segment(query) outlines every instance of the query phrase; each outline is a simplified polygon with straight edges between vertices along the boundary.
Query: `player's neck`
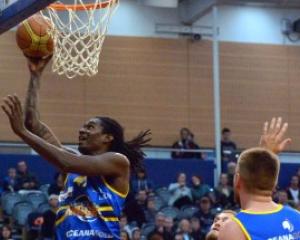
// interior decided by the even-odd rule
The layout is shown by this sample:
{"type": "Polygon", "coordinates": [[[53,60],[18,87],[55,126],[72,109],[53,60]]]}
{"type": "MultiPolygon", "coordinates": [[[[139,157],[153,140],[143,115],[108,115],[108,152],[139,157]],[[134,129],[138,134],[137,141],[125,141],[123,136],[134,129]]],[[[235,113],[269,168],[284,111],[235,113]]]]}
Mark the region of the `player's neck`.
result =
{"type": "Polygon", "coordinates": [[[240,197],[241,203],[241,207],[243,210],[247,210],[261,212],[265,212],[272,211],[278,208],[278,205],[274,202],[273,201],[271,196],[266,196],[253,194],[247,193],[243,193],[240,197]]]}

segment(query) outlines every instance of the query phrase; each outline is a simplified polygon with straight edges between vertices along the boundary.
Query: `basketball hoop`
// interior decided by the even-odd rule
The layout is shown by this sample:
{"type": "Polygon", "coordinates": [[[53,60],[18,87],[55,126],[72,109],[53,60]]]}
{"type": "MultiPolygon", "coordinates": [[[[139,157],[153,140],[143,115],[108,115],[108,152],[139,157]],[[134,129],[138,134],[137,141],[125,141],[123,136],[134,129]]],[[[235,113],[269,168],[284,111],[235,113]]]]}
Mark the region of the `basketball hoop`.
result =
{"type": "Polygon", "coordinates": [[[73,78],[77,76],[94,76],[98,71],[99,58],[107,30],[109,21],[118,4],[118,0],[96,0],[92,3],[84,3],[84,0],[73,0],[75,4],[64,4],[60,2],[49,5],[46,12],[42,13],[45,16],[49,17],[55,28],[49,33],[52,35],[55,45],[53,60],[52,70],[58,74],[67,76],[69,78],[73,78]]]}

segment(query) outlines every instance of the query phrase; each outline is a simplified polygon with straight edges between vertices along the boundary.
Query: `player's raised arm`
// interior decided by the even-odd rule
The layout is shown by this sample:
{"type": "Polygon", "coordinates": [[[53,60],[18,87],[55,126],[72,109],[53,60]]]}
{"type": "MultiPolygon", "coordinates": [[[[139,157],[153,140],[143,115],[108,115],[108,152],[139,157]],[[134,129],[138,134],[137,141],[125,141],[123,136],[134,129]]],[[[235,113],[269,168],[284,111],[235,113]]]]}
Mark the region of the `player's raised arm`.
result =
{"type": "Polygon", "coordinates": [[[17,96],[9,96],[4,99],[4,102],[2,108],[9,119],[11,127],[14,132],[18,136],[44,158],[64,172],[73,172],[88,176],[113,176],[118,177],[123,176],[128,177],[129,175],[130,165],[128,159],[122,154],[112,152],[108,152],[101,154],[92,156],[84,155],[79,156],[71,153],[63,149],[48,143],[43,139],[33,134],[26,129],[23,119],[23,113],[21,103],[17,96]]]}
{"type": "Polygon", "coordinates": [[[267,149],[275,153],[276,154],[278,154],[286,149],[287,145],[291,143],[291,138],[287,138],[286,135],[288,128],[288,123],[282,123],[282,118],[280,117],[278,118],[272,118],[271,122],[265,122],[263,128],[263,132],[260,141],[260,147],[266,148],[267,149]]]}
{"type": "Polygon", "coordinates": [[[48,126],[40,120],[40,114],[38,108],[39,91],[41,78],[44,69],[52,57],[50,56],[45,59],[32,59],[28,58],[28,65],[31,75],[30,80],[27,91],[25,103],[25,125],[28,130],[40,137],[44,139],[48,142],[54,145],[61,147],[61,143],[48,126]]]}

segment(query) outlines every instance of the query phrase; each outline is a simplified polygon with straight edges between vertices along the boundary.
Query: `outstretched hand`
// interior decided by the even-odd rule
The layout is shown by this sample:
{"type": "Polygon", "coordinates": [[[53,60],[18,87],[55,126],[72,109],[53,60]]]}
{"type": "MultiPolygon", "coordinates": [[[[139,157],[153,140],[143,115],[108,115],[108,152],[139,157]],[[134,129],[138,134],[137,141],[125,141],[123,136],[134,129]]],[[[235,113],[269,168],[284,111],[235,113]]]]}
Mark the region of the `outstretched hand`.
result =
{"type": "Polygon", "coordinates": [[[41,75],[44,69],[47,65],[51,59],[52,57],[52,55],[51,55],[44,58],[33,58],[27,57],[28,64],[28,68],[29,68],[31,74],[36,75],[41,75]]]}
{"type": "Polygon", "coordinates": [[[2,106],[1,104],[2,109],[7,116],[9,120],[11,127],[15,134],[19,135],[19,136],[26,131],[26,129],[24,125],[23,112],[22,106],[20,101],[18,97],[15,95],[9,95],[3,99],[3,101],[2,106]]]}
{"type": "Polygon", "coordinates": [[[263,133],[260,140],[260,147],[266,148],[267,149],[277,154],[285,150],[287,146],[287,145],[291,143],[291,138],[286,138],[285,135],[287,131],[288,127],[288,123],[286,123],[282,124],[282,118],[280,117],[278,118],[272,118],[271,123],[267,122],[264,123],[263,132],[263,133]]]}

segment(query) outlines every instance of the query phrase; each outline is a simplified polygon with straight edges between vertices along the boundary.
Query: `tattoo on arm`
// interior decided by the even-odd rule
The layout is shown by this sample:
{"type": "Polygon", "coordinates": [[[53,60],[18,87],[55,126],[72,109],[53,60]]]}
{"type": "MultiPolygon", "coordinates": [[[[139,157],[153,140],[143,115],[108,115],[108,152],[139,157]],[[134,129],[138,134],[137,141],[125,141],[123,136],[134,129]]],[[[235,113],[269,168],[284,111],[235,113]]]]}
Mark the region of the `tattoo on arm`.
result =
{"type": "MultiPolygon", "coordinates": [[[[37,107],[38,97],[38,91],[40,87],[40,77],[35,75],[31,75],[31,78],[29,83],[25,105],[25,121],[29,127],[33,128],[32,124],[33,124],[34,120],[36,124],[39,119],[40,119],[40,115],[37,107]]],[[[31,129],[29,130],[33,130],[35,129],[31,129]]]]}

